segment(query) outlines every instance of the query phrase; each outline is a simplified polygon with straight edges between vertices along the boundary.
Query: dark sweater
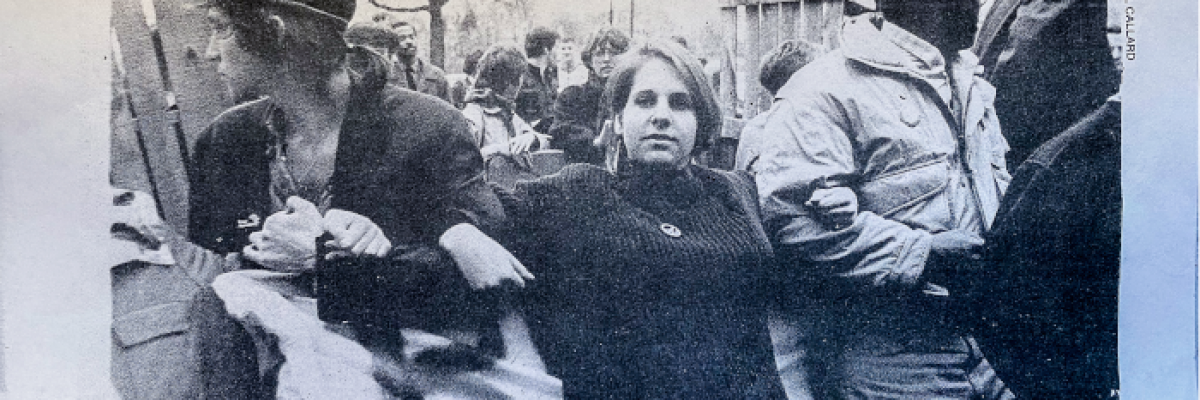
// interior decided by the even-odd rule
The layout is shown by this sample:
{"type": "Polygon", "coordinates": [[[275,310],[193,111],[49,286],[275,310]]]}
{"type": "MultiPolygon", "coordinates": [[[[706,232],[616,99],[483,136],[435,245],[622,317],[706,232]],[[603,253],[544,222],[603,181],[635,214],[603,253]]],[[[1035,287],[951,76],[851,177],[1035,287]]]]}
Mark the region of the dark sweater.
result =
{"type": "Polygon", "coordinates": [[[783,397],[767,329],[763,277],[771,261],[771,248],[759,222],[751,178],[694,166],[678,173],[624,174],[620,178],[591,165],[575,164],[552,176],[518,185],[513,194],[501,197],[511,215],[513,234],[509,245],[537,277],[529,290],[530,331],[551,373],[562,379],[566,398],[654,399],[659,398],[754,399],[783,397]],[[678,228],[678,237],[672,236],[672,226],[678,228]]]}

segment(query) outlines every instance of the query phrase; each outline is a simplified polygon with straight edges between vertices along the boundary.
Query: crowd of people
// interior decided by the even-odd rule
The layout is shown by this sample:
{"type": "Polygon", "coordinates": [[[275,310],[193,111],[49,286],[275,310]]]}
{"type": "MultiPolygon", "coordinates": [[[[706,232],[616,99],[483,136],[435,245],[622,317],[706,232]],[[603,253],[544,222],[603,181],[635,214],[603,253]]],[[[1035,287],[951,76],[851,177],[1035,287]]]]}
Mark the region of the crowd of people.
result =
{"type": "Polygon", "coordinates": [[[141,219],[139,232],[168,247],[179,279],[190,285],[170,301],[190,303],[186,311],[151,304],[128,325],[171,322],[153,310],[183,314],[185,328],[120,343],[113,362],[119,388],[130,398],[909,399],[1116,398],[1116,286],[1120,239],[1118,73],[1105,44],[1104,1],[997,1],[982,17],[978,0],[848,0],[838,49],[788,40],[764,57],[758,79],[775,98],[772,107],[744,124],[733,171],[703,164],[726,124],[712,76],[683,40],[633,40],[619,29],[603,28],[583,40],[535,27],[520,47],[498,43],[472,53],[459,80],[418,56],[415,26],[383,14],[353,25],[354,0],[208,0],[205,11],[212,30],[207,51],[235,98],[253,98],[217,116],[195,145],[187,237],[141,219]],[[1039,42],[1068,42],[1076,57],[1066,60],[1039,42]],[[1046,71],[1082,71],[1065,80],[1046,71]],[[1015,140],[1007,126],[1024,128],[1015,140]]]}

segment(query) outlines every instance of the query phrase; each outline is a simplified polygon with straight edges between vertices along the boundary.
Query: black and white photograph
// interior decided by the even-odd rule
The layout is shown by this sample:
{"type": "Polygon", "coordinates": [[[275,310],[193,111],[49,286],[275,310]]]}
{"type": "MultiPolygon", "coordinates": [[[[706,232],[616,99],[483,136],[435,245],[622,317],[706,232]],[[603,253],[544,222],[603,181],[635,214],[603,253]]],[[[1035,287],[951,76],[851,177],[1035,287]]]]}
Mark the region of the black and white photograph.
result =
{"type": "Polygon", "coordinates": [[[0,123],[0,399],[779,399],[1185,399],[1197,397],[1197,113],[1196,5],[1130,0],[102,0],[97,5],[0,5],[14,32],[0,46],[5,92],[0,123]]]}

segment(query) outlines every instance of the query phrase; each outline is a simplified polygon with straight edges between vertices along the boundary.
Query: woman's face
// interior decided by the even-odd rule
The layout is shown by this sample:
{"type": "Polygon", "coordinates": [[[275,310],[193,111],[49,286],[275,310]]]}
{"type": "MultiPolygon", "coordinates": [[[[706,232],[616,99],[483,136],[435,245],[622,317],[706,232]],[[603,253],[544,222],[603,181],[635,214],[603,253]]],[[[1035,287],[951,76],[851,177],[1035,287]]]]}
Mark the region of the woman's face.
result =
{"type": "Polygon", "coordinates": [[[619,119],[622,137],[631,160],[648,166],[682,168],[687,164],[695,144],[698,123],[694,108],[694,99],[674,68],[661,59],[652,59],[635,72],[629,97],[619,115],[619,119]]]}

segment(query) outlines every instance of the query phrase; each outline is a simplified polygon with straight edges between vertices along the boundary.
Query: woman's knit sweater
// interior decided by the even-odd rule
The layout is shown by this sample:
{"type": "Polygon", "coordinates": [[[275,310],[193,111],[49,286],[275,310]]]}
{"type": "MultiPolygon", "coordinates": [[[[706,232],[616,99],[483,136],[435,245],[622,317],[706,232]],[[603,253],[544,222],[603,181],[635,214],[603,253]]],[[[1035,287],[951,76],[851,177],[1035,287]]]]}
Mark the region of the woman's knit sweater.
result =
{"type": "Polygon", "coordinates": [[[551,374],[561,377],[567,398],[783,398],[767,331],[764,278],[771,263],[771,248],[759,222],[753,184],[749,177],[693,166],[674,172],[627,171],[618,177],[592,165],[577,164],[537,181],[519,184],[513,194],[501,197],[511,218],[510,247],[538,278],[529,287],[529,326],[551,374]]]}

